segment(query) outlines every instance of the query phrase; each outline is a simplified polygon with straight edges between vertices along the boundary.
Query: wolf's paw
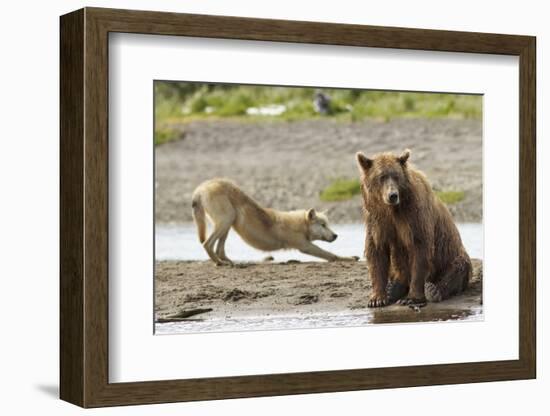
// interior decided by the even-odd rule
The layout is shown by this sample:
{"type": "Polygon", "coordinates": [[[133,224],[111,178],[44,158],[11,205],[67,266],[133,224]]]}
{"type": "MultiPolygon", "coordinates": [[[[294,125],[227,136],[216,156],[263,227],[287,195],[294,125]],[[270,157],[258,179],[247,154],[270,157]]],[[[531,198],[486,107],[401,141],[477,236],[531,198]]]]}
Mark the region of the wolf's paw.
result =
{"type": "Polygon", "coordinates": [[[425,291],[426,299],[430,302],[440,302],[443,300],[443,296],[440,289],[439,289],[437,285],[431,282],[426,282],[425,285],[425,291]]]}
{"type": "Polygon", "coordinates": [[[339,257],[335,260],[338,261],[343,261],[352,262],[360,260],[358,259],[360,258],[356,256],[353,256],[349,257],[339,257]]]}
{"type": "Polygon", "coordinates": [[[367,304],[368,308],[382,307],[388,305],[388,300],[386,295],[381,296],[379,295],[375,295],[371,296],[367,304]]]}
{"type": "Polygon", "coordinates": [[[354,256],[352,257],[339,256],[335,256],[332,258],[327,260],[330,262],[344,262],[357,261],[358,259],[358,258],[354,256]]]}
{"type": "Polygon", "coordinates": [[[388,284],[386,292],[389,304],[394,303],[402,298],[406,295],[408,291],[408,287],[396,280],[391,280],[388,284]]]}
{"type": "Polygon", "coordinates": [[[220,261],[216,262],[216,266],[233,266],[233,262],[232,262],[228,260],[218,260],[220,261]]]}
{"type": "Polygon", "coordinates": [[[413,298],[408,296],[406,297],[401,299],[397,301],[397,304],[404,306],[416,306],[421,307],[426,306],[426,302],[427,303],[425,298],[413,298]]]}

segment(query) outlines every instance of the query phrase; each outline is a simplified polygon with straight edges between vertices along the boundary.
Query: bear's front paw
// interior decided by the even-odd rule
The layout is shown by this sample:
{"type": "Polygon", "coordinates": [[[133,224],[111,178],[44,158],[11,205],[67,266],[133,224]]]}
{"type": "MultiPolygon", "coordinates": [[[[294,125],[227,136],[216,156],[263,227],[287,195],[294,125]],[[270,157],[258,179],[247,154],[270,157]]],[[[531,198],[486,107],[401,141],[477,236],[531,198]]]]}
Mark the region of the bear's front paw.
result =
{"type": "Polygon", "coordinates": [[[367,305],[369,308],[382,307],[388,305],[388,299],[386,295],[374,295],[370,297],[370,298],[367,305]]]}
{"type": "Polygon", "coordinates": [[[426,297],[429,302],[440,302],[443,300],[443,296],[441,291],[437,285],[431,282],[426,282],[425,285],[425,293],[426,297]]]}
{"type": "Polygon", "coordinates": [[[397,304],[404,306],[416,306],[421,307],[426,306],[426,302],[427,303],[425,298],[415,298],[408,296],[405,298],[401,299],[397,301],[397,304]]]}

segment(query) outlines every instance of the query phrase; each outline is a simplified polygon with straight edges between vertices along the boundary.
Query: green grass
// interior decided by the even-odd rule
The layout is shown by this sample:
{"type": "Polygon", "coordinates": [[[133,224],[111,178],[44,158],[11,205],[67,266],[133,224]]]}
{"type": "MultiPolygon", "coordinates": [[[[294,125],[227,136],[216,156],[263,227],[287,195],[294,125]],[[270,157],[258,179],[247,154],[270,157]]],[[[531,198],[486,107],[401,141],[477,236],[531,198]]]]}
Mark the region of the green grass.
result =
{"type": "Polygon", "coordinates": [[[181,137],[181,133],[171,128],[165,127],[157,127],[155,131],[154,138],[155,145],[160,145],[177,139],[181,137]]]}
{"type": "Polygon", "coordinates": [[[448,205],[456,204],[457,203],[463,200],[465,196],[465,192],[463,191],[435,191],[436,195],[438,196],[441,201],[448,205]]]}
{"type": "MultiPolygon", "coordinates": [[[[157,125],[180,124],[199,119],[237,118],[243,120],[257,121],[274,120],[290,121],[295,120],[328,118],[346,122],[353,122],[368,119],[387,121],[397,118],[455,118],[464,119],[473,118],[480,119],[482,112],[482,97],[478,95],[373,91],[341,89],[322,89],[331,99],[331,111],[329,115],[321,115],[315,112],[312,102],[316,89],[310,88],[197,84],[187,83],[155,82],[155,114],[157,125]],[[251,107],[263,107],[271,105],[285,105],[286,111],[276,116],[257,116],[247,115],[247,109],[251,107]]],[[[159,143],[163,143],[167,133],[159,133],[159,143]]]]}
{"type": "MultiPolygon", "coordinates": [[[[357,179],[336,179],[327,187],[320,192],[320,199],[325,202],[334,202],[347,200],[352,198],[356,195],[360,194],[360,181],[357,179]]],[[[465,191],[434,191],[439,199],[445,204],[450,205],[460,202],[465,198],[465,191]]]]}
{"type": "Polygon", "coordinates": [[[320,195],[320,199],[326,202],[341,201],[345,200],[350,199],[354,196],[360,193],[360,184],[359,180],[355,179],[337,179],[331,183],[328,187],[321,191],[320,195]]]}

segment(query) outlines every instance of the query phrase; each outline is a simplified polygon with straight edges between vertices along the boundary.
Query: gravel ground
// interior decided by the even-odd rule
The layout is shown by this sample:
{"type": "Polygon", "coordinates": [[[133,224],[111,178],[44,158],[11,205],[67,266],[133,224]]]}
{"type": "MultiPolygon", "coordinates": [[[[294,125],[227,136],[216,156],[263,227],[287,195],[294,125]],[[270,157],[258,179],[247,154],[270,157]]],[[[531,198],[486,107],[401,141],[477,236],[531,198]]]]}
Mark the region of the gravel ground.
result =
{"type": "Polygon", "coordinates": [[[341,202],[322,202],[319,197],[320,192],[336,178],[358,178],[354,155],[359,150],[369,155],[383,151],[401,152],[405,147],[412,150],[411,162],[427,174],[435,189],[465,191],[464,200],[449,207],[457,222],[480,222],[482,217],[482,120],[422,119],[402,119],[388,122],[367,121],[355,123],[347,123],[328,120],[256,122],[216,121],[193,122],[183,127],[182,139],[155,147],[156,168],[156,223],[180,223],[192,221],[190,206],[192,192],[202,181],[216,177],[226,177],[232,179],[244,190],[264,206],[285,210],[311,208],[327,210],[332,222],[348,223],[361,221],[361,201],[359,197],[341,202]]]}

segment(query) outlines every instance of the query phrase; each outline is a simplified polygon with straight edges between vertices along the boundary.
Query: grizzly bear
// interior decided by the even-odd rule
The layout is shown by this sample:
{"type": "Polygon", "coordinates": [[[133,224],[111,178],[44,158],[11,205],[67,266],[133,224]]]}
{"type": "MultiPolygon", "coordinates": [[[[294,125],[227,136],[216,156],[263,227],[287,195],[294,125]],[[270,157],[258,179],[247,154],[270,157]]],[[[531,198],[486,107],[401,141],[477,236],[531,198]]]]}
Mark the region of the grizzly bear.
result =
{"type": "Polygon", "coordinates": [[[472,269],[471,261],[462,243],[460,235],[447,208],[434,193],[425,175],[410,165],[409,160],[410,152],[407,148],[400,156],[389,153],[382,153],[369,158],[360,152],[355,155],[361,175],[361,188],[366,226],[365,254],[373,291],[368,303],[368,307],[380,307],[396,302],[402,305],[425,305],[426,301],[439,302],[465,290],[471,277],[472,269]]]}

